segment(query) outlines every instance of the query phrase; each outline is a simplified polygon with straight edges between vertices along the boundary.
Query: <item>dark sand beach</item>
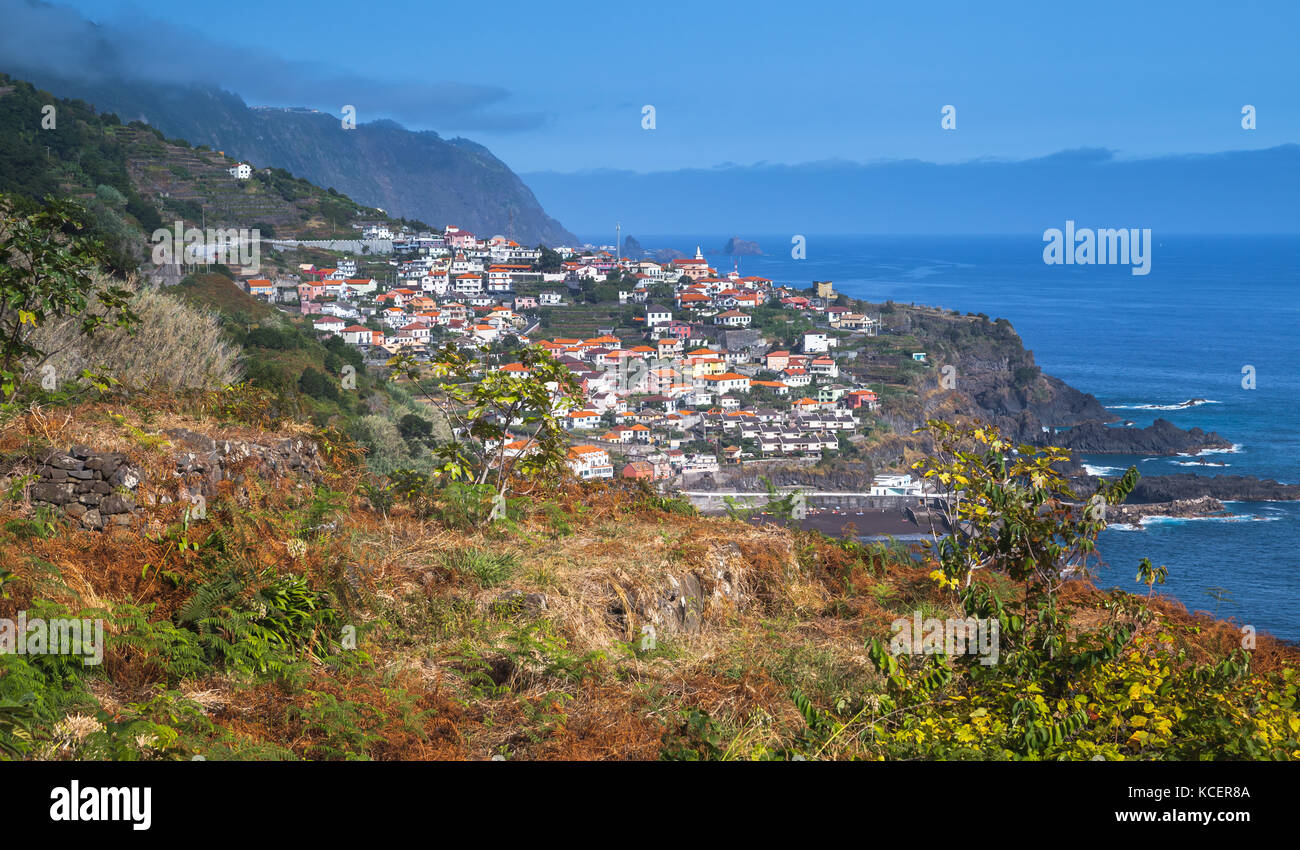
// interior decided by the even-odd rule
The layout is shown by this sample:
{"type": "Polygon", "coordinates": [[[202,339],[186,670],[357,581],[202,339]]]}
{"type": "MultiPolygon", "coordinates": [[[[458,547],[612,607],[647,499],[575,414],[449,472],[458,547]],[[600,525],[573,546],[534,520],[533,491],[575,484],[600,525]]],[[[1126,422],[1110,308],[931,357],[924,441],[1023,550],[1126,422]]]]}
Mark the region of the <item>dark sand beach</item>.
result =
{"type": "MultiPolygon", "coordinates": [[[[858,538],[909,537],[929,533],[928,527],[915,525],[902,510],[866,509],[860,512],[850,511],[815,510],[810,509],[807,516],[797,524],[805,530],[815,530],[832,537],[845,537],[844,529],[851,523],[858,538]]],[[[766,515],[759,515],[750,520],[757,524],[777,522],[776,518],[766,515]]]]}

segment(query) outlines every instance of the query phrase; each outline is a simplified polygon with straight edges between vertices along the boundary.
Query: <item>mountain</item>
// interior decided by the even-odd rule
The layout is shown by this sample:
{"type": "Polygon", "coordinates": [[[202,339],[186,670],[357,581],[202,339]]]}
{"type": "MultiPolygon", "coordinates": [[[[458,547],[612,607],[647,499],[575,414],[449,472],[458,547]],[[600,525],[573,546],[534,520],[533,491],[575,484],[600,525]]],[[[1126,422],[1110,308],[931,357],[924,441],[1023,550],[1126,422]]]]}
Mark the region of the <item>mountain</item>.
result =
{"type": "Polygon", "coordinates": [[[275,168],[256,171],[243,180],[229,172],[239,162],[216,151],[193,146],[183,139],[168,139],[155,127],[137,122],[123,124],[114,113],[98,114],[86,103],[58,97],[0,72],[0,191],[37,201],[48,196],[73,198],[86,208],[94,234],[104,241],[113,271],[133,270],[146,252],[146,238],[157,229],[181,220],[189,225],[222,228],[257,228],[263,236],[306,238],[354,237],[356,221],[393,221],[380,211],[275,168]],[[52,108],[53,126],[42,127],[45,110],[52,108]]]}
{"type": "Polygon", "coordinates": [[[944,165],[913,160],[866,164],[831,160],[797,165],[763,164],[642,173],[618,170],[596,170],[572,173],[538,172],[521,175],[548,207],[581,232],[600,232],[615,215],[627,223],[633,209],[638,232],[680,233],[753,232],[760,233],[985,234],[1038,233],[1072,219],[1082,226],[1151,228],[1156,233],[1292,233],[1300,231],[1300,145],[1288,144],[1268,149],[1124,160],[1105,150],[1075,150],[1023,161],[982,160],[944,165]]]}
{"type": "Polygon", "coordinates": [[[113,112],[124,121],[141,120],[167,135],[212,148],[259,168],[276,167],[380,209],[392,216],[418,220],[440,228],[452,223],[480,235],[506,234],[525,244],[574,244],[580,240],[547,214],[526,184],[484,146],[463,138],[445,139],[433,131],[415,132],[387,120],[356,124],[355,129],[343,129],[341,118],[311,109],[250,107],[236,94],[209,85],[178,85],[140,80],[73,78],[38,69],[7,69],[60,96],[84,100],[100,112],[113,112]]]}

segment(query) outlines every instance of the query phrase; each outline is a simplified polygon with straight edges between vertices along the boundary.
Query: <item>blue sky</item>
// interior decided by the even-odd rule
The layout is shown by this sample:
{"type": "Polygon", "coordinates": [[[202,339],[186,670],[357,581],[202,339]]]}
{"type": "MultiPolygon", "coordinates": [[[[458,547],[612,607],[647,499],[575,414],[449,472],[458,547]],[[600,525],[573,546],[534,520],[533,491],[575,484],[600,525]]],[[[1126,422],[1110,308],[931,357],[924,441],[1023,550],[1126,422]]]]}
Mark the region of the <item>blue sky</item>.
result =
{"type": "Polygon", "coordinates": [[[1300,140],[1299,3],[1285,2],[1082,3],[801,3],[593,2],[434,4],[414,1],[226,0],[219,4],[132,5],[102,0],[67,0],[67,4],[112,32],[166,16],[160,36],[132,46],[164,71],[189,58],[253,104],[311,106],[336,112],[344,103],[356,105],[360,121],[392,116],[410,127],[469,137],[486,145],[517,172],[610,168],[646,171],[755,162],[797,163],[833,159],[867,162],[906,158],[950,163],[985,157],[1020,159],[1078,147],[1107,147],[1123,157],[1262,148],[1300,140]],[[957,130],[940,130],[940,109],[948,103],[957,107],[957,130]],[[1243,104],[1256,106],[1258,129],[1247,133],[1240,125],[1243,104]],[[642,106],[655,105],[657,129],[641,129],[642,106]]]}

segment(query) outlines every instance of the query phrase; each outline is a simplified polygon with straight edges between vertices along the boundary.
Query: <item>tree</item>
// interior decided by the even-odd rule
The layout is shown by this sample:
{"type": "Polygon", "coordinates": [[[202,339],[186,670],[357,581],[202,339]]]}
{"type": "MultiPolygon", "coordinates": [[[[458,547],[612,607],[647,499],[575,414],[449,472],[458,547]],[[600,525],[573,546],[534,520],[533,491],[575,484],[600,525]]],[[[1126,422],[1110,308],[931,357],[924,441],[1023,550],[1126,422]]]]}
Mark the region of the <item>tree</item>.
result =
{"type": "Polygon", "coordinates": [[[540,243],[537,248],[540,252],[540,256],[534,263],[534,271],[548,272],[552,273],[557,272],[562,268],[563,259],[559,253],[540,243]]]}
{"type": "Polygon", "coordinates": [[[584,294],[586,299],[589,303],[614,303],[618,301],[618,290],[617,286],[606,283],[602,283],[587,289],[584,294]]]}
{"type": "Polygon", "coordinates": [[[925,542],[939,564],[935,580],[954,589],[969,589],[976,571],[1000,572],[1024,588],[1025,625],[1050,652],[1062,643],[1064,627],[1056,602],[1058,590],[1068,578],[1086,576],[1098,534],[1106,527],[1106,506],[1123,502],[1137,483],[1139,473],[1133,466],[1115,483],[1102,482],[1086,500],[1075,494],[1054,466],[1069,460],[1068,452],[1057,447],[1014,446],[991,425],[958,426],[931,419],[919,432],[928,433],[936,445],[935,454],[912,465],[928,480],[939,485],[946,530],[931,529],[931,540],[925,542]]]}
{"type": "MultiPolygon", "coordinates": [[[[1251,674],[1251,653],[1242,648],[1207,663],[1194,663],[1173,632],[1143,601],[1115,589],[1103,605],[1110,615],[1099,622],[1074,616],[1068,604],[1058,605],[1058,589],[1069,577],[1084,576],[1097,536],[1106,524],[1106,507],[1126,499],[1139,477],[1135,467],[1085,498],[1075,495],[1054,468],[1067,454],[1057,447],[1014,446],[988,425],[955,426],[932,420],[924,428],[937,448],[913,467],[944,488],[951,528],[929,548],[938,567],[929,577],[951,593],[966,619],[931,620],[924,637],[906,629],[907,619],[896,620],[894,639],[869,641],[866,654],[886,680],[887,692],[861,713],[867,718],[857,736],[882,745],[885,758],[1127,759],[1292,758],[1298,746],[1294,670],[1284,672],[1281,687],[1251,674]]],[[[812,726],[844,740],[847,725],[804,711],[812,726]]],[[[1168,572],[1143,559],[1137,578],[1151,590],[1168,572]]]]}
{"type": "Polygon", "coordinates": [[[529,370],[528,378],[497,370],[478,375],[479,362],[450,343],[438,350],[427,368],[404,353],[389,360],[392,380],[404,378],[441,411],[452,428],[452,439],[436,448],[438,473],[446,482],[465,482],[481,487],[491,487],[497,496],[504,497],[516,477],[530,478],[563,472],[567,459],[567,435],[559,419],[564,412],[578,408],[583,400],[580,386],[572,372],[545,351],[529,347],[520,353],[519,362],[529,370]],[[508,453],[507,445],[514,442],[519,444],[508,453]],[[426,386],[430,378],[437,382],[436,386],[426,386]]]}
{"type": "Polygon", "coordinates": [[[401,417],[397,425],[398,431],[404,439],[420,441],[430,438],[432,434],[432,423],[414,413],[410,413],[401,417]]]}
{"type": "Polygon", "coordinates": [[[104,324],[132,329],[140,319],[129,307],[130,291],[124,287],[101,284],[97,274],[106,260],[102,242],[84,235],[91,225],[86,210],[72,201],[48,199],[43,208],[32,210],[30,203],[6,194],[0,197],[0,396],[9,401],[18,393],[24,366],[36,370],[58,351],[43,351],[31,342],[33,331],[49,322],[80,315],[80,334],[91,335],[104,324]]]}
{"type": "Polygon", "coordinates": [[[299,390],[304,394],[320,401],[339,401],[339,395],[337,387],[325,374],[311,367],[307,367],[300,376],[298,384],[299,390]]]}

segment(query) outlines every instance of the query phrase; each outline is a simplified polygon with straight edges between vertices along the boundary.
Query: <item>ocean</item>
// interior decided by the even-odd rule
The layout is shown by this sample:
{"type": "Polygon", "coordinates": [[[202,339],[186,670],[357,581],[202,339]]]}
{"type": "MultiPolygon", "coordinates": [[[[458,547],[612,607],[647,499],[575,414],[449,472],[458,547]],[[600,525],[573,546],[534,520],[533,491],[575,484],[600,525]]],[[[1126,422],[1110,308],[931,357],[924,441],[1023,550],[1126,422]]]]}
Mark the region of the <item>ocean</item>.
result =
{"type": "MultiPolygon", "coordinates": [[[[1149,274],[1135,275],[1122,265],[1045,265],[1042,235],[983,237],[912,237],[806,236],[806,259],[791,258],[791,235],[743,237],[758,243],[766,254],[734,258],[718,254],[729,236],[638,236],[644,249],[673,248],[692,256],[698,244],[720,272],[732,269],[805,288],[813,280],[833,280],[837,291],[868,300],[932,305],[1010,320],[1041,369],[1094,396],[1117,415],[1142,427],[1162,416],[1180,427],[1214,430],[1234,444],[1233,450],[1205,455],[1204,460],[1224,466],[1201,466],[1197,457],[1083,456],[1098,474],[1115,474],[1133,464],[1145,475],[1191,472],[1253,475],[1286,483],[1300,482],[1300,236],[1155,236],[1149,274]],[[1176,407],[1193,398],[1206,401],[1191,407],[1176,407]]],[[[1193,610],[1204,610],[1288,640],[1300,641],[1300,502],[1229,503],[1235,519],[1150,520],[1139,528],[1108,527],[1098,546],[1106,564],[1098,575],[1099,584],[1134,590],[1138,561],[1145,556],[1170,570],[1163,591],[1193,610]]],[[[587,237],[593,244],[612,239],[587,237]]]]}

